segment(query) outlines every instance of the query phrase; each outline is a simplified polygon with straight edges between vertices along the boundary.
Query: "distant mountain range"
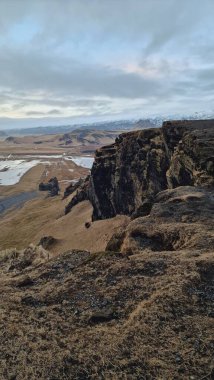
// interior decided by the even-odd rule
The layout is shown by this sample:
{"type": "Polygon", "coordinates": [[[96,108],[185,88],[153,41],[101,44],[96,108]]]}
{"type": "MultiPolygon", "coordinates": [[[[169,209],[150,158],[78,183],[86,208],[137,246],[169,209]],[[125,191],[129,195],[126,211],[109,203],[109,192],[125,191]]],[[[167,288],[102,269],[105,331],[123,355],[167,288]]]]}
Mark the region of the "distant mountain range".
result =
{"type": "Polygon", "coordinates": [[[116,130],[132,129],[132,127],[136,121],[125,120],[121,120],[122,121],[99,122],[87,124],[81,124],[66,125],[54,126],[38,127],[18,129],[9,129],[6,131],[0,131],[0,136],[4,136],[33,135],[59,134],[68,133],[78,129],[102,130],[100,131],[109,130],[107,131],[116,130]]]}
{"type": "Polygon", "coordinates": [[[142,119],[138,120],[134,119],[130,120],[126,120],[99,122],[78,124],[64,125],[54,126],[36,127],[30,128],[16,129],[0,130],[0,137],[15,136],[37,135],[58,134],[68,133],[78,129],[88,129],[92,130],[109,131],[131,130],[136,129],[143,129],[147,128],[158,127],[162,125],[163,121],[170,120],[185,120],[210,119],[214,119],[214,112],[207,113],[205,112],[198,112],[188,116],[183,116],[179,114],[174,114],[142,119]]]}

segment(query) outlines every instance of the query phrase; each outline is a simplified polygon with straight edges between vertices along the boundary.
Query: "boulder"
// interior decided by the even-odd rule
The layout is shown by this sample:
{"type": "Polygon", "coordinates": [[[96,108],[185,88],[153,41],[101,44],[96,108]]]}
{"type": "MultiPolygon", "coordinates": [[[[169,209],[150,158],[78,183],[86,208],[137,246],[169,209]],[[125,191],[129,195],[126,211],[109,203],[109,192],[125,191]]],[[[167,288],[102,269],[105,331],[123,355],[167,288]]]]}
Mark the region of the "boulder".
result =
{"type": "Polygon", "coordinates": [[[85,228],[88,228],[86,229],[90,228],[91,224],[90,222],[85,222],[85,228]]]}
{"type": "Polygon", "coordinates": [[[57,242],[57,238],[56,240],[53,236],[45,236],[41,238],[38,244],[39,245],[40,245],[45,249],[49,249],[51,246],[57,242]]]}
{"type": "Polygon", "coordinates": [[[110,308],[111,309],[105,309],[96,311],[92,313],[89,319],[89,323],[95,324],[107,322],[117,318],[117,314],[114,310],[110,308]]]}
{"type": "Polygon", "coordinates": [[[70,182],[72,183],[68,185],[70,186],[67,186],[64,192],[64,194],[63,199],[67,198],[70,195],[75,191],[81,186],[83,185],[84,181],[84,180],[85,179],[81,178],[76,182],[70,182]]]}
{"type": "Polygon", "coordinates": [[[39,185],[39,190],[42,191],[47,191],[49,192],[49,196],[54,196],[58,195],[58,194],[60,190],[57,178],[56,177],[52,177],[48,182],[49,183],[45,183],[41,182],[39,185]]]}

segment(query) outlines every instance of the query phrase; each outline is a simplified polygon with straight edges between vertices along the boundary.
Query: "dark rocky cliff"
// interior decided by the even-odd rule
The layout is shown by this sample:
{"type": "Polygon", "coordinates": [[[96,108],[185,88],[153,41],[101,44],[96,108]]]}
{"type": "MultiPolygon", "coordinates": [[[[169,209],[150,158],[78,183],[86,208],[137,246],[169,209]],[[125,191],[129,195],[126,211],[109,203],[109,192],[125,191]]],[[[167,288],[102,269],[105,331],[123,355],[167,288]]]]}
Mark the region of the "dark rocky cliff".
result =
{"type": "Polygon", "coordinates": [[[165,144],[167,156],[169,157],[170,164],[167,173],[168,188],[174,188],[178,186],[192,185],[195,186],[213,186],[214,182],[214,120],[198,120],[196,121],[185,121],[165,122],[163,125],[163,136],[165,144]]]}
{"type": "MultiPolygon", "coordinates": [[[[214,120],[199,120],[197,121],[172,121],[164,122],[162,128],[148,129],[121,134],[112,145],[105,146],[96,151],[95,160],[91,173],[90,180],[84,188],[84,198],[81,190],[79,200],[78,195],[75,199],[75,204],[84,199],[89,199],[93,206],[92,220],[109,218],[119,214],[137,216],[144,215],[150,211],[150,207],[156,194],[163,190],[184,186],[214,187],[214,120]]],[[[72,209],[73,204],[67,206],[68,210],[72,209]]]]}
{"type": "Polygon", "coordinates": [[[209,120],[205,121],[185,121],[165,122],[162,128],[137,131],[120,135],[114,144],[100,149],[96,152],[95,161],[91,174],[89,192],[89,198],[93,205],[93,220],[109,218],[118,214],[126,214],[130,215],[135,212],[151,199],[159,192],[165,189],[188,185],[195,186],[213,186],[214,182],[214,120],[209,120]]]}
{"type": "Polygon", "coordinates": [[[91,174],[89,196],[94,208],[93,219],[101,219],[111,217],[117,214],[132,214],[142,203],[147,196],[160,191],[167,187],[166,174],[169,164],[165,149],[160,129],[150,129],[147,130],[132,132],[121,135],[113,145],[101,148],[96,154],[95,159],[91,174]]]}

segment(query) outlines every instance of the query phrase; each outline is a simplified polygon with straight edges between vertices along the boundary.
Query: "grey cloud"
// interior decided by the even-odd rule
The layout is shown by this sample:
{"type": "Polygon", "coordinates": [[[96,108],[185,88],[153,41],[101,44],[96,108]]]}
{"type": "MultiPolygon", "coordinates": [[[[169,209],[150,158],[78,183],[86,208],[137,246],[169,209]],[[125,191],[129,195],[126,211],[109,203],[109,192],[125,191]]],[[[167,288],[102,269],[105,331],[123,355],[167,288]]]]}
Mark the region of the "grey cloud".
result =
{"type": "Polygon", "coordinates": [[[8,88],[5,99],[13,99],[13,93],[19,98],[18,107],[33,103],[48,104],[65,107],[73,106],[85,107],[96,104],[99,105],[99,99],[95,100],[89,99],[95,97],[108,97],[112,99],[122,98],[133,99],[149,98],[159,100],[160,96],[167,98],[175,96],[176,92],[185,93],[198,89],[201,83],[201,96],[208,82],[212,77],[212,70],[199,68],[195,69],[191,68],[188,61],[181,62],[181,67],[176,68],[174,63],[165,58],[158,60],[143,59],[140,63],[141,67],[155,71],[160,72],[160,77],[148,77],[135,73],[127,73],[117,69],[111,69],[106,66],[78,63],[74,60],[62,58],[54,55],[50,56],[42,54],[38,55],[36,51],[31,51],[31,54],[23,54],[22,52],[12,51],[8,49],[2,50],[0,61],[1,70],[0,73],[0,80],[1,86],[8,88]],[[31,93],[40,94],[37,101],[31,97],[31,93]]]}
{"type": "Polygon", "coordinates": [[[213,24],[214,0],[198,1],[196,7],[196,0],[92,0],[88,1],[72,0],[39,0],[35,1],[23,0],[0,1],[0,99],[2,107],[8,106],[11,110],[23,112],[27,116],[43,117],[61,116],[62,110],[77,109],[83,114],[98,115],[122,113],[139,109],[153,112],[161,109],[195,109],[201,103],[209,105],[214,98],[213,89],[214,28],[213,24]],[[31,41],[16,43],[10,32],[18,25],[24,26],[26,22],[38,25],[31,41]],[[125,71],[125,66],[134,62],[142,71],[125,71]],[[40,105],[46,105],[50,111],[39,110],[40,105]],[[145,107],[141,107],[141,100],[145,107]]]}
{"type": "Polygon", "coordinates": [[[61,113],[62,112],[56,109],[53,109],[49,111],[45,114],[52,115],[60,115],[61,113]]]}
{"type": "Polygon", "coordinates": [[[42,116],[55,115],[59,115],[62,113],[58,110],[53,109],[47,112],[37,111],[27,111],[25,114],[28,116],[42,116]]]}
{"type": "Polygon", "coordinates": [[[118,70],[110,69],[104,66],[96,66],[83,64],[70,59],[62,59],[56,56],[37,55],[34,51],[30,54],[26,54],[5,49],[2,53],[0,64],[2,68],[0,72],[0,80],[1,86],[10,87],[15,90],[29,91],[32,90],[48,92],[56,95],[62,93],[79,96],[99,96],[122,97],[128,98],[148,96],[154,93],[158,93],[160,89],[158,82],[136,74],[128,73],[118,70]]]}
{"type": "Polygon", "coordinates": [[[89,1],[71,0],[39,0],[35,1],[23,0],[11,0],[0,2],[0,30],[2,25],[10,26],[23,21],[25,17],[36,19],[40,25],[39,31],[32,41],[40,48],[53,45],[57,46],[64,42],[66,38],[70,37],[71,41],[75,40],[76,36],[80,35],[82,39],[82,44],[92,40],[101,45],[109,41],[114,40],[123,42],[138,41],[142,42],[141,48],[145,47],[143,42],[146,42],[147,53],[157,51],[164,45],[171,40],[180,36],[185,37],[184,45],[191,36],[191,32],[199,27],[204,22],[203,29],[209,28],[212,23],[212,17],[214,10],[214,2],[211,0],[198,1],[196,6],[196,0],[110,0],[106,1],[94,0],[89,1]]]}

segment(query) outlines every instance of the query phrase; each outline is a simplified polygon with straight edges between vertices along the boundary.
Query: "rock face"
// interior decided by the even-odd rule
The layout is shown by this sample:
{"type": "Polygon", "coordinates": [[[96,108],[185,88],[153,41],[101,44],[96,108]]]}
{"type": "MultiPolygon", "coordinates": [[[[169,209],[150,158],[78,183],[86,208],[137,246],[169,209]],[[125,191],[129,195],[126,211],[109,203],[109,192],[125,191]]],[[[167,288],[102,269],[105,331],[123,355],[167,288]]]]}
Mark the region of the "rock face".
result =
{"type": "MultiPolygon", "coordinates": [[[[88,195],[89,181],[89,177],[86,177],[86,179],[80,182],[78,185],[76,193],[68,204],[66,205],[65,210],[65,215],[68,214],[75,205],[81,202],[89,199],[88,195]]],[[[71,194],[73,193],[70,188],[71,194]]]]}
{"type": "Polygon", "coordinates": [[[58,195],[60,188],[59,190],[59,186],[58,181],[56,177],[52,177],[48,182],[49,183],[43,183],[43,182],[39,184],[39,190],[42,191],[48,191],[50,196],[54,196],[58,195]]]}
{"type": "Polygon", "coordinates": [[[213,191],[208,191],[204,189],[191,186],[184,186],[167,190],[158,193],[154,199],[152,208],[148,216],[139,217],[129,223],[127,229],[113,235],[106,247],[107,251],[115,251],[130,255],[144,251],[167,251],[176,252],[184,250],[200,250],[206,248],[207,252],[213,250],[214,242],[214,200],[213,191]]]}
{"type": "Polygon", "coordinates": [[[156,194],[163,190],[189,185],[193,186],[214,187],[214,120],[199,121],[183,121],[165,122],[162,128],[142,130],[122,134],[116,140],[114,144],[99,149],[96,153],[95,160],[91,173],[88,191],[88,197],[93,206],[93,220],[109,218],[117,214],[138,215],[141,211],[144,202],[150,203],[156,194]]]}
{"type": "Polygon", "coordinates": [[[169,158],[170,165],[166,174],[167,176],[168,188],[174,188],[178,186],[192,185],[195,186],[214,186],[214,120],[197,120],[195,121],[185,121],[165,122],[163,125],[163,136],[167,154],[169,158]]]}
{"type": "Polygon", "coordinates": [[[72,183],[68,186],[66,188],[64,192],[64,194],[63,199],[67,198],[70,195],[76,191],[79,187],[83,185],[84,181],[84,180],[85,179],[81,178],[76,182],[72,183]]]}

